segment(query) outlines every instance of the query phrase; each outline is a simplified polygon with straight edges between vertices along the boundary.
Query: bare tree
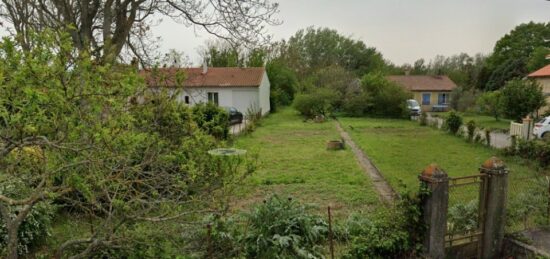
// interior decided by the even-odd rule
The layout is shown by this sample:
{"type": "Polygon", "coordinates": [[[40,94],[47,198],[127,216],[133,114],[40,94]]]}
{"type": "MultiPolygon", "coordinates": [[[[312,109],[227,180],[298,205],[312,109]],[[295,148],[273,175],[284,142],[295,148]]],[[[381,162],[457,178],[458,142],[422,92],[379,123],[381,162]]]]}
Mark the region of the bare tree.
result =
{"type": "Polygon", "coordinates": [[[30,31],[38,31],[48,28],[60,31],[68,31],[71,35],[74,46],[81,50],[88,50],[99,60],[104,63],[112,63],[118,58],[136,55],[142,64],[148,64],[152,58],[151,52],[154,48],[155,38],[152,37],[151,28],[159,17],[168,17],[189,27],[196,27],[234,44],[241,44],[247,46],[254,46],[269,41],[270,36],[266,34],[266,26],[280,23],[273,17],[278,11],[278,4],[265,0],[129,0],[1,0],[0,9],[0,18],[11,25],[10,30],[13,34],[18,34],[22,44],[28,46],[28,35],[30,31]]]}

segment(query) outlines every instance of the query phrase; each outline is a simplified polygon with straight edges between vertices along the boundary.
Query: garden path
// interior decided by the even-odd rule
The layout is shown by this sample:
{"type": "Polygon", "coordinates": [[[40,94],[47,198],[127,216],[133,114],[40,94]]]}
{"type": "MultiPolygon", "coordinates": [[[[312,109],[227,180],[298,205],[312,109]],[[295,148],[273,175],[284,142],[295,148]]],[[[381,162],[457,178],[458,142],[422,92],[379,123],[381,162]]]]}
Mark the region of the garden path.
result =
{"type": "Polygon", "coordinates": [[[350,136],[342,127],[339,121],[336,121],[336,127],[339,132],[341,137],[345,142],[349,146],[353,152],[359,164],[362,169],[371,179],[375,188],[379,195],[382,202],[389,203],[393,202],[397,196],[394,190],[384,178],[378,169],[371,161],[365,153],[357,146],[350,136]]]}

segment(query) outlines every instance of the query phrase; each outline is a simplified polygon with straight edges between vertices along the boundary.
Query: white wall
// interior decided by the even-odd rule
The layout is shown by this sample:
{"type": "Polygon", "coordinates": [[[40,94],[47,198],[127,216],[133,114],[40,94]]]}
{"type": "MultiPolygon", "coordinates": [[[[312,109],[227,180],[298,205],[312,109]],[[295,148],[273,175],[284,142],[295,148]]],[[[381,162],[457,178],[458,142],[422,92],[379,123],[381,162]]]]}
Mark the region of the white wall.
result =
{"type": "Polygon", "coordinates": [[[206,103],[208,100],[208,92],[213,92],[218,93],[218,105],[224,107],[234,107],[245,115],[247,111],[251,106],[259,106],[262,111],[262,116],[270,112],[270,104],[269,100],[270,96],[270,83],[265,70],[261,83],[259,87],[223,87],[201,88],[186,88],[182,91],[180,93],[177,99],[183,103],[185,102],[185,96],[189,96],[189,104],[192,105],[199,103],[206,103]]]}
{"type": "Polygon", "coordinates": [[[259,100],[260,106],[262,110],[262,115],[263,115],[267,114],[270,110],[270,82],[267,74],[264,70],[264,74],[262,80],[262,81],[259,87],[259,100]]]}

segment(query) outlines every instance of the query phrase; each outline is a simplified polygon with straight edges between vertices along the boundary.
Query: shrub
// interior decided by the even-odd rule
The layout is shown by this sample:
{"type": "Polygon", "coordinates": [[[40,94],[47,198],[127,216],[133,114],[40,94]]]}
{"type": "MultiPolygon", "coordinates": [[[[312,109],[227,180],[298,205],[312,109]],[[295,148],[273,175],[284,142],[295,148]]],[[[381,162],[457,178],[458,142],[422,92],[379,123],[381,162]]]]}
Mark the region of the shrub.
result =
{"type": "Polygon", "coordinates": [[[193,119],[197,123],[198,127],[207,133],[219,139],[225,139],[228,137],[229,129],[229,116],[227,112],[223,109],[219,107],[214,104],[209,102],[210,103],[200,103],[195,105],[192,109],[193,119]]]}
{"type": "Polygon", "coordinates": [[[466,89],[462,87],[457,87],[451,92],[450,101],[450,107],[457,111],[464,112],[469,110],[475,107],[476,101],[478,97],[478,92],[474,89],[466,89]]]}
{"type": "Polygon", "coordinates": [[[476,230],[478,225],[478,204],[477,200],[473,200],[465,204],[457,204],[449,208],[448,222],[449,228],[449,233],[453,234],[458,233],[468,232],[476,230]]]}
{"type": "Polygon", "coordinates": [[[419,253],[422,247],[421,243],[423,238],[421,233],[424,233],[425,226],[422,222],[422,212],[420,203],[424,195],[428,193],[424,189],[418,194],[413,194],[409,193],[400,195],[402,198],[393,211],[374,216],[370,216],[353,214],[346,224],[348,234],[351,241],[350,250],[343,258],[415,258],[415,254],[419,253]]]}
{"type": "Polygon", "coordinates": [[[453,134],[457,134],[461,127],[463,123],[462,117],[455,112],[453,111],[451,111],[446,120],[446,125],[448,130],[453,134]]]}
{"type": "Polygon", "coordinates": [[[468,121],[466,126],[467,128],[468,139],[469,141],[473,141],[474,135],[475,135],[476,125],[475,121],[471,120],[469,121],[468,121]]]}
{"type": "Polygon", "coordinates": [[[247,232],[242,240],[247,258],[315,258],[322,257],[320,244],[325,238],[328,232],[327,223],[321,218],[308,213],[305,207],[290,198],[286,199],[277,196],[273,196],[261,204],[255,207],[251,213],[245,215],[248,223],[247,232]]]}
{"type": "MultiPolygon", "coordinates": [[[[50,230],[52,225],[52,221],[56,211],[54,206],[48,203],[43,202],[34,206],[29,214],[18,229],[18,254],[23,255],[29,253],[32,248],[39,244],[46,237],[50,236],[50,230]]],[[[7,247],[7,231],[5,227],[5,223],[2,221],[2,217],[0,215],[0,248],[0,255],[3,254],[2,248],[7,247]]]]}
{"type": "Polygon", "coordinates": [[[408,115],[408,110],[406,106],[406,100],[411,98],[411,93],[407,92],[403,88],[392,82],[387,80],[383,74],[379,73],[372,73],[364,76],[361,82],[362,86],[362,91],[358,94],[350,94],[348,96],[343,104],[343,111],[350,116],[363,116],[365,115],[391,117],[404,117],[408,115]]]}
{"type": "Polygon", "coordinates": [[[334,102],[338,99],[337,94],[335,91],[328,89],[320,88],[322,89],[316,89],[314,92],[306,94],[300,94],[296,96],[293,105],[294,107],[299,113],[307,118],[311,118],[321,115],[325,117],[330,116],[334,109],[334,102]]]}
{"type": "Polygon", "coordinates": [[[550,143],[544,141],[536,140],[532,140],[528,141],[520,139],[517,142],[517,149],[510,151],[523,158],[530,159],[535,161],[542,167],[548,167],[550,164],[550,143]]]}
{"type": "Polygon", "coordinates": [[[545,98],[542,92],[540,85],[534,81],[515,79],[508,82],[501,91],[502,97],[501,103],[505,115],[510,118],[519,121],[527,115],[537,110],[541,107],[545,105],[545,98]]]}

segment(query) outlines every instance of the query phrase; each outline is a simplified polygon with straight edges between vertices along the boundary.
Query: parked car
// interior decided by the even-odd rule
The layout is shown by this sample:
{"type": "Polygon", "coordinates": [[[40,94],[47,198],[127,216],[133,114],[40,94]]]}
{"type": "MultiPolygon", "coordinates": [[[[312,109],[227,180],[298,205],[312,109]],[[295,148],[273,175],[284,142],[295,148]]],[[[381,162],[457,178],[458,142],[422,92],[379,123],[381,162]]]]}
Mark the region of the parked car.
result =
{"type": "Polygon", "coordinates": [[[231,125],[235,124],[239,124],[242,123],[243,119],[243,114],[233,107],[224,107],[228,113],[229,115],[229,120],[231,125]]]}
{"type": "Polygon", "coordinates": [[[550,140],[550,116],[547,117],[543,118],[538,122],[534,124],[533,133],[537,138],[543,138],[547,140],[550,140]]]}
{"type": "Polygon", "coordinates": [[[419,116],[421,113],[421,108],[419,104],[416,100],[412,99],[408,99],[410,100],[407,100],[407,107],[411,116],[419,116]]]}

